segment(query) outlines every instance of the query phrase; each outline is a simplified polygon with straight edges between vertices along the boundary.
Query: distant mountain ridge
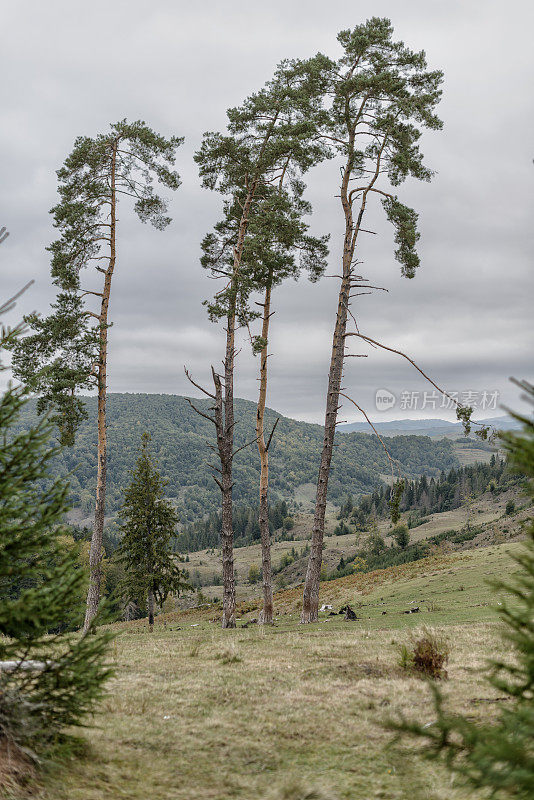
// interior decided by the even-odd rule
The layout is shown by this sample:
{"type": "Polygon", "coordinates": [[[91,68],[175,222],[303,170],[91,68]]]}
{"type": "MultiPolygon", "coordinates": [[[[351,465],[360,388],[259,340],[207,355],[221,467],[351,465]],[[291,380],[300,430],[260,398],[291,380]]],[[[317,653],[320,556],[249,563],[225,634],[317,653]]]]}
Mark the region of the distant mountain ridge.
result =
{"type": "MultiPolygon", "coordinates": [[[[167,495],[175,500],[183,522],[199,519],[219,506],[220,495],[208,465],[217,463],[206,442],[214,444],[214,426],[191,409],[185,397],[173,395],[109,393],[107,402],[108,444],[108,512],[115,513],[121,505],[123,491],[128,482],[139,451],[141,435],[146,431],[151,433],[153,449],[168,482],[167,495]]],[[[299,486],[316,482],[323,437],[323,426],[292,420],[267,408],[265,422],[267,432],[279,420],[270,450],[271,500],[291,500],[299,486]]],[[[381,444],[375,436],[354,432],[337,436],[329,485],[329,499],[339,505],[346,495],[372,491],[389,472],[389,464],[381,444]]],[[[53,463],[57,475],[71,474],[72,505],[83,510],[83,519],[89,519],[94,505],[94,489],[96,474],[96,397],[85,397],[88,419],[82,422],[73,447],[64,449],[53,463]]],[[[414,477],[420,474],[435,475],[458,464],[453,444],[447,440],[433,441],[425,436],[402,435],[390,438],[389,447],[392,457],[398,460],[406,477],[414,477]]],[[[237,454],[234,464],[235,500],[237,504],[252,504],[257,501],[259,468],[257,447],[253,444],[237,454]]],[[[236,415],[236,448],[254,440],[256,403],[238,398],[235,402],[236,415]]],[[[25,408],[19,428],[26,429],[37,420],[36,403],[33,399],[25,408]]],[[[205,412],[209,411],[211,400],[195,400],[195,404],[205,412]]]]}
{"type": "MultiPolygon", "coordinates": [[[[387,435],[391,435],[391,433],[408,432],[414,435],[427,435],[435,438],[440,436],[463,435],[463,428],[461,423],[440,419],[412,419],[408,418],[381,422],[373,421],[376,430],[387,435]]],[[[511,417],[505,415],[476,421],[499,430],[516,430],[521,426],[511,417]]],[[[342,433],[357,432],[374,433],[367,422],[352,422],[338,425],[338,431],[342,433]]]]}

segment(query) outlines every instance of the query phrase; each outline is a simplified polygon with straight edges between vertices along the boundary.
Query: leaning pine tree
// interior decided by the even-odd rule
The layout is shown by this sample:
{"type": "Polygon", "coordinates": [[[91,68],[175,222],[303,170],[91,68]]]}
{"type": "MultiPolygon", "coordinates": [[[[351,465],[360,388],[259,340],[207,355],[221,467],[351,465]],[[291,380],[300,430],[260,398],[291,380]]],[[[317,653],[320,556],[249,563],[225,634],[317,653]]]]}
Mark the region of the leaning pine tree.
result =
{"type": "MultiPolygon", "coordinates": [[[[105,661],[109,634],[99,633],[95,636],[61,633],[85,587],[86,575],[80,567],[76,548],[68,546],[66,532],[61,526],[67,510],[66,500],[68,485],[53,476],[51,461],[58,451],[49,444],[51,425],[43,420],[37,425],[21,433],[20,417],[29,396],[25,388],[8,388],[0,400],[0,582],[0,751],[4,753],[4,745],[21,748],[24,753],[39,752],[68,727],[84,724],[84,717],[94,709],[110,671],[105,661]]],[[[12,344],[18,333],[4,329],[0,333],[0,348],[12,344]]]]}
{"type": "MultiPolygon", "coordinates": [[[[436,686],[431,686],[434,696],[436,719],[432,724],[403,719],[399,722],[391,722],[389,726],[401,734],[408,734],[426,743],[425,754],[432,758],[439,758],[471,788],[490,791],[491,797],[532,799],[534,784],[534,522],[531,521],[526,540],[520,551],[512,555],[517,567],[510,582],[495,582],[494,587],[507,593],[508,597],[498,609],[504,625],[505,642],[511,650],[509,660],[493,661],[486,679],[507,702],[500,704],[496,718],[485,722],[475,722],[463,716],[447,712],[442,694],[436,686]]],[[[528,494],[534,499],[534,421],[532,416],[512,414],[523,426],[523,432],[502,434],[511,465],[528,478],[528,494]]],[[[518,383],[534,407],[534,386],[526,381],[518,383]]]]}
{"type": "Polygon", "coordinates": [[[150,452],[150,436],[146,432],[142,438],[142,449],[132,476],[132,480],[125,493],[121,514],[123,522],[121,527],[122,537],[117,557],[122,565],[124,572],[121,588],[124,599],[127,603],[134,602],[138,605],[145,604],[148,610],[149,629],[153,630],[156,601],[161,608],[168,596],[189,588],[187,581],[187,573],[178,566],[178,557],[172,553],[171,544],[175,534],[178,516],[173,506],[164,496],[165,483],[150,452]]]}
{"type": "Polygon", "coordinates": [[[105,510],[107,457],[106,411],[109,308],[113,275],[117,264],[117,214],[119,199],[125,197],[133,199],[135,212],[142,222],[149,222],[161,231],[169,224],[166,202],[154,192],[153,178],[174,191],[180,184],[179,175],[169,167],[175,163],[175,151],[183,140],[176,137],[167,139],[157,134],[141,121],[130,123],[124,120],[111,126],[111,131],[93,138],[81,137],[76,140],[73,150],[58,173],[60,202],[51,210],[61,237],[48,248],[52,254],[51,276],[59,291],[51,315],[45,318],[35,315],[25,319],[34,332],[20,341],[13,358],[14,374],[39,395],[38,412],[53,410],[63,444],[72,444],[77,424],[85,415],[83,401],[75,394],[81,389],[96,389],[98,398],[97,427],[97,470],[95,516],[90,552],[90,580],[84,629],[89,629],[98,608],[101,586],[102,540],[105,510]],[[102,281],[98,289],[82,287],[81,271],[91,265],[102,281]],[[95,300],[97,307],[86,307],[87,299],[95,300]]]}
{"type": "Polygon", "coordinates": [[[319,588],[328,484],[340,398],[351,298],[375,288],[357,273],[356,246],[361,235],[367,232],[363,227],[366,209],[372,198],[381,199],[386,216],[395,228],[396,256],[405,277],[412,278],[419,264],[415,246],[418,239],[416,212],[400,202],[392,190],[409,176],[430,181],[431,171],[424,166],[418,144],[422,128],[439,129],[442,123],[433,111],[440,98],[441,71],[428,71],[424,52],[414,53],[401,42],[392,41],[393,29],[388,19],[373,18],[351,30],[341,31],[337,38],[344,51],[338,62],[332,65],[329,98],[328,121],[322,132],[323,139],[340,159],[341,182],[339,196],[344,225],[340,283],[328,381],[324,436],[317,487],[311,547],[304,588],[301,621],[307,623],[318,621],[319,588]]]}
{"type": "Polygon", "coordinates": [[[200,150],[195,156],[204,186],[220,192],[224,198],[224,217],[203,240],[202,265],[226,283],[208,305],[211,320],[224,320],[226,327],[226,344],[222,379],[212,367],[213,393],[194,384],[213,400],[213,418],[196,409],[215,424],[217,441],[216,451],[220,462],[213,477],[221,490],[222,516],[223,628],[235,627],[235,589],[233,547],[233,516],[232,503],[234,444],[234,375],[236,352],[236,329],[250,320],[248,301],[250,293],[256,286],[252,271],[246,268],[250,228],[254,223],[259,229],[266,204],[272,198],[272,188],[285,179],[298,190],[298,173],[304,172],[324,157],[325,147],[317,138],[328,60],[321,55],[306,61],[284,61],[263,89],[247,98],[241,106],[228,110],[228,130],[226,134],[212,132],[205,134],[200,150]]]}

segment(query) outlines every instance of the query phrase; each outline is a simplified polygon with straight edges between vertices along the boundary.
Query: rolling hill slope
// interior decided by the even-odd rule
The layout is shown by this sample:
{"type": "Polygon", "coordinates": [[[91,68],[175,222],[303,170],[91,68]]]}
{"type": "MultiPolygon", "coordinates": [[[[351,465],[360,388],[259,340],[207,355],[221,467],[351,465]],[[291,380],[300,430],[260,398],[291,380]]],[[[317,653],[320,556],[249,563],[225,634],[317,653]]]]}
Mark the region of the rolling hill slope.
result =
{"type": "MultiPolygon", "coordinates": [[[[211,453],[206,443],[213,443],[213,425],[193,412],[184,397],[172,395],[111,393],[108,397],[108,512],[113,513],[119,508],[122,494],[137,456],[141,434],[146,430],[152,435],[154,451],[168,480],[168,495],[176,500],[183,521],[196,519],[218,506],[219,492],[208,469],[211,453]]],[[[272,498],[291,499],[298,486],[315,481],[323,435],[322,427],[281,416],[269,409],[266,413],[266,426],[269,431],[279,415],[279,421],[270,451],[272,498]]],[[[389,470],[386,456],[376,437],[361,433],[338,435],[328,496],[333,503],[338,502],[348,493],[357,494],[371,490],[389,470]]],[[[63,451],[55,464],[58,475],[71,472],[72,503],[89,517],[93,506],[93,491],[96,474],[96,398],[86,397],[87,418],[81,425],[74,447],[63,451]]],[[[423,473],[433,475],[458,464],[452,443],[446,440],[436,442],[424,436],[399,436],[390,438],[388,445],[392,456],[399,461],[407,478],[423,473]]],[[[258,457],[256,446],[252,445],[239,453],[235,460],[235,503],[251,503],[257,501],[258,457]]],[[[236,447],[254,439],[255,403],[238,399],[236,403],[236,447]]],[[[27,405],[20,425],[25,428],[36,419],[35,400],[27,405]]],[[[210,401],[195,401],[205,412],[209,407],[210,401]]]]}

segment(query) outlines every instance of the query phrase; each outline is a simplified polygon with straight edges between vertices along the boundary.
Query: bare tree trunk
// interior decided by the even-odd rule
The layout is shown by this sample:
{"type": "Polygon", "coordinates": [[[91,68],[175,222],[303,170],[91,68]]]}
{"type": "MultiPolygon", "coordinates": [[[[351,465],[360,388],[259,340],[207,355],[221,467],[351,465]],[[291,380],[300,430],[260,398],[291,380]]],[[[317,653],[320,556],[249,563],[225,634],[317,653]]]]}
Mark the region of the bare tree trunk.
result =
{"type": "Polygon", "coordinates": [[[226,350],[224,368],[225,375],[224,382],[224,437],[223,448],[224,456],[221,460],[222,524],[221,538],[222,542],[223,592],[223,605],[222,628],[236,628],[236,602],[235,579],[233,547],[233,503],[232,499],[233,481],[234,406],[233,394],[235,349],[235,305],[227,319],[227,329],[226,350]]]}
{"type": "Polygon", "coordinates": [[[110,255],[108,267],[106,271],[99,318],[100,327],[99,332],[98,392],[97,419],[98,434],[97,455],[97,476],[95,514],[89,560],[90,574],[84,628],[84,632],[88,631],[98,610],[101,588],[101,572],[102,546],[105,511],[107,459],[106,404],[107,384],[107,352],[108,330],[108,312],[112,278],[116,260],[116,192],[115,188],[117,144],[115,140],[111,156],[110,255]]]}
{"type": "Polygon", "coordinates": [[[323,445],[316,494],[316,500],[311,547],[304,587],[301,623],[318,622],[319,592],[320,574],[321,570],[328,483],[334,442],[345,351],[345,338],[351,282],[351,270],[354,248],[352,208],[348,200],[348,189],[351,169],[347,166],[344,172],[341,190],[341,197],[345,215],[345,232],[342,264],[343,270],[339,293],[335,328],[333,338],[327,396],[323,445]]]}
{"type": "Polygon", "coordinates": [[[233,507],[232,503],[234,440],[234,377],[235,355],[235,335],[239,272],[248,222],[248,218],[256,187],[256,180],[249,189],[243,208],[234,254],[232,276],[232,295],[230,299],[226,333],[226,347],[224,363],[224,403],[220,383],[220,379],[214,375],[216,397],[220,396],[220,401],[216,400],[215,415],[219,452],[221,463],[221,480],[219,484],[222,495],[222,528],[221,537],[223,569],[223,605],[222,628],[236,628],[236,602],[235,579],[233,548],[233,507]],[[217,409],[219,402],[221,406],[219,412],[220,418],[218,422],[217,409]]]}
{"type": "Polygon", "coordinates": [[[317,486],[316,501],[311,547],[304,588],[301,622],[306,623],[318,621],[319,588],[322,559],[325,517],[328,483],[335,433],[343,367],[348,296],[350,291],[350,278],[344,276],[340,288],[329,375],[323,446],[317,486]]]}
{"type": "Polygon", "coordinates": [[[367,186],[348,192],[355,158],[354,142],[356,126],[365,106],[365,100],[349,132],[347,161],[343,173],[340,196],[345,219],[344,245],[342,259],[342,272],[330,365],[325,420],[325,429],[318,480],[311,548],[304,588],[301,623],[318,622],[320,571],[321,567],[328,482],[333,449],[344,363],[347,322],[351,288],[359,280],[353,277],[353,262],[356,243],[365,211],[368,194],[372,189],[380,173],[381,158],[388,138],[386,133],[381,143],[376,158],[376,169],[367,186]],[[361,191],[362,195],[356,223],[353,214],[353,196],[361,191]]]}
{"type": "Polygon", "coordinates": [[[259,521],[262,556],[263,602],[263,608],[260,615],[260,623],[265,624],[273,624],[273,600],[270,533],[268,511],[269,507],[268,502],[269,469],[268,458],[268,446],[265,441],[264,430],[264,417],[266,401],[268,371],[267,373],[268,344],[271,298],[271,278],[266,287],[263,308],[262,338],[265,342],[260,355],[260,389],[257,407],[256,434],[261,464],[259,494],[259,521]]]}
{"type": "Polygon", "coordinates": [[[148,617],[149,631],[152,632],[154,627],[155,601],[154,592],[150,588],[147,595],[148,617]]]}

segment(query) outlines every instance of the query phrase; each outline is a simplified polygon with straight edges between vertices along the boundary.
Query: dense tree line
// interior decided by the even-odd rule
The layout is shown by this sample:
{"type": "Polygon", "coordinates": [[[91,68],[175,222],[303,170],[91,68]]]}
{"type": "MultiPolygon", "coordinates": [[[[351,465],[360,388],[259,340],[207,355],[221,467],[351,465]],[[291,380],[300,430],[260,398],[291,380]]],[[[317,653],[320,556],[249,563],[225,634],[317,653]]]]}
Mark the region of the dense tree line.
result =
{"type": "MultiPolygon", "coordinates": [[[[186,525],[176,540],[176,547],[179,552],[192,552],[209,548],[219,548],[222,525],[221,512],[214,511],[205,519],[186,525]]],[[[244,546],[253,544],[260,540],[261,535],[258,517],[258,506],[236,505],[234,509],[234,541],[237,546],[244,546]]],[[[291,530],[293,523],[292,517],[288,513],[288,507],[286,501],[280,501],[270,505],[269,510],[269,528],[271,535],[279,529],[291,530]]]]}
{"type": "MultiPolygon", "coordinates": [[[[145,431],[151,433],[153,452],[167,481],[166,494],[175,503],[182,524],[199,520],[220,506],[219,491],[207,468],[206,439],[212,434],[209,423],[194,413],[183,397],[170,395],[112,394],[107,399],[108,438],[107,503],[109,515],[120,510],[123,492],[136,461],[141,434],[145,431]]],[[[314,481],[323,432],[321,426],[281,417],[270,448],[271,486],[274,502],[291,499],[296,488],[302,484],[314,481]]],[[[369,493],[387,470],[387,459],[376,437],[361,433],[338,435],[333,461],[328,500],[339,505],[348,494],[369,493]]],[[[88,417],[81,421],[74,445],[55,456],[53,465],[57,475],[68,476],[71,488],[69,502],[89,516],[93,511],[96,479],[96,398],[84,397],[84,404],[88,417]]],[[[390,451],[401,464],[405,475],[412,477],[422,473],[436,475],[457,465],[453,444],[448,440],[434,441],[427,437],[399,436],[387,440],[390,451]]],[[[257,453],[252,447],[241,451],[234,460],[234,497],[237,504],[250,506],[256,503],[259,468],[257,453]]],[[[235,439],[238,446],[254,438],[255,403],[237,399],[235,403],[236,413],[235,439]]],[[[22,411],[17,430],[28,429],[36,420],[36,402],[31,400],[22,411]]],[[[278,415],[270,409],[265,410],[266,427],[274,425],[278,415]]],[[[196,401],[201,408],[209,402],[196,401]]]]}
{"type": "MultiPolygon", "coordinates": [[[[406,480],[400,502],[399,511],[408,513],[408,521],[411,528],[427,515],[455,509],[487,491],[497,494],[518,482],[517,476],[510,472],[506,460],[494,454],[488,463],[479,463],[451,469],[447,472],[443,471],[436,477],[424,474],[413,480],[406,480]]],[[[371,519],[388,516],[390,511],[390,488],[384,485],[376,487],[372,493],[364,496],[354,505],[351,497],[347,498],[340,511],[340,519],[349,519],[363,530],[368,528],[371,519]]]]}

